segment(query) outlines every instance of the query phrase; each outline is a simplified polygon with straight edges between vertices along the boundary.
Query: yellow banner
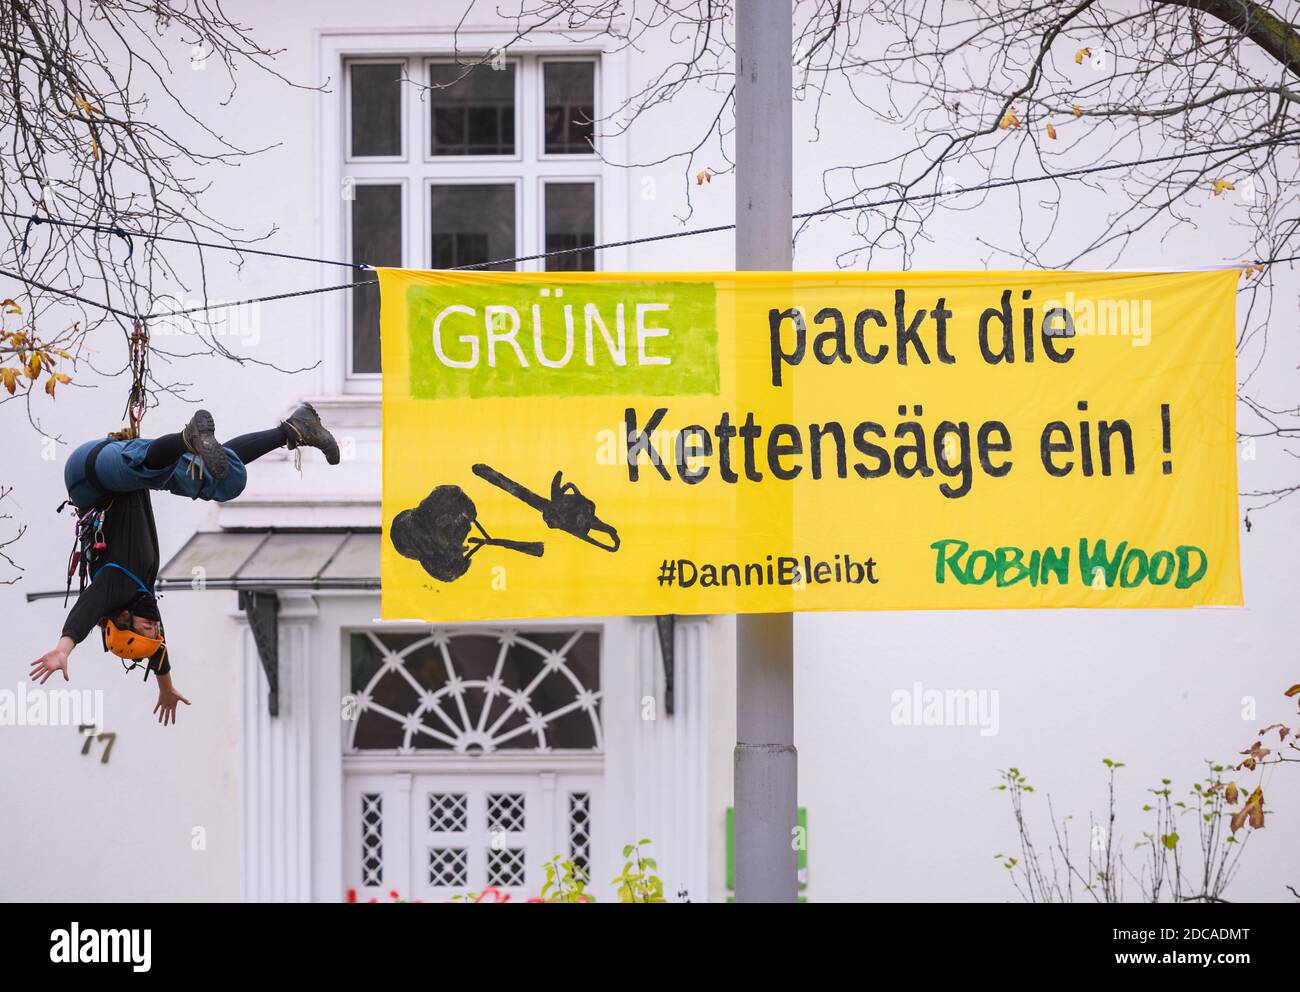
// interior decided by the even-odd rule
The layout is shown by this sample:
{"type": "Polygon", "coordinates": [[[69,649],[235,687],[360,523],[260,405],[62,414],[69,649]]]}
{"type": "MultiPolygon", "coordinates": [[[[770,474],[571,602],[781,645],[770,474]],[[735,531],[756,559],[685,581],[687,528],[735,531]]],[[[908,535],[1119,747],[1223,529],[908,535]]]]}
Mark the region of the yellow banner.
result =
{"type": "Polygon", "coordinates": [[[1234,374],[1235,271],[1117,274],[1044,272],[786,273],[460,273],[381,269],[384,449],[382,577],[384,618],[447,621],[565,616],[1042,607],[1178,607],[1242,604],[1237,525],[1234,374]]]}

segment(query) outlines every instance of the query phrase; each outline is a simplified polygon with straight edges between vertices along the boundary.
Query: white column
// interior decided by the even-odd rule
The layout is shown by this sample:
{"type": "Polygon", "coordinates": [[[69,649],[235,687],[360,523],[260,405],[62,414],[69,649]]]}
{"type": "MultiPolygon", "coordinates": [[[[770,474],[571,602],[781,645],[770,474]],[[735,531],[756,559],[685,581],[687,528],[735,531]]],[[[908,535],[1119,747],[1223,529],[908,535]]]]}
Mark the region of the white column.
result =
{"type": "Polygon", "coordinates": [[[292,603],[282,603],[279,630],[279,716],[270,717],[267,705],[267,682],[251,630],[245,624],[242,629],[241,687],[242,825],[242,899],[247,902],[303,902],[311,900],[311,825],[310,672],[311,622],[292,603]]]}
{"type": "Polygon", "coordinates": [[[653,843],[650,852],[657,860],[668,901],[677,901],[679,890],[685,889],[689,900],[700,903],[708,899],[708,752],[706,680],[708,619],[678,617],[675,633],[674,715],[669,716],[664,709],[664,670],[654,618],[634,623],[638,696],[656,699],[655,719],[638,719],[635,746],[635,837],[608,839],[621,844],[648,837],[653,843]]]}

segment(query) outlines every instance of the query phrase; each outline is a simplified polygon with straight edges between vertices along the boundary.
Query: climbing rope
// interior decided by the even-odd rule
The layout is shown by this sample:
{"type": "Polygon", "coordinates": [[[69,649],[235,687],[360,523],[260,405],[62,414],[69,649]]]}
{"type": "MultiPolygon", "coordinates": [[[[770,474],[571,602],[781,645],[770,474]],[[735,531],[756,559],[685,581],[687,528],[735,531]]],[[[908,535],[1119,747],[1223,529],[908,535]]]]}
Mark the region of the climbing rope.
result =
{"type": "Polygon", "coordinates": [[[140,437],[140,427],[147,408],[147,397],[146,384],[148,376],[149,338],[147,325],[143,319],[137,319],[129,339],[129,358],[132,380],[124,413],[127,426],[108,435],[115,440],[132,440],[140,437]]]}

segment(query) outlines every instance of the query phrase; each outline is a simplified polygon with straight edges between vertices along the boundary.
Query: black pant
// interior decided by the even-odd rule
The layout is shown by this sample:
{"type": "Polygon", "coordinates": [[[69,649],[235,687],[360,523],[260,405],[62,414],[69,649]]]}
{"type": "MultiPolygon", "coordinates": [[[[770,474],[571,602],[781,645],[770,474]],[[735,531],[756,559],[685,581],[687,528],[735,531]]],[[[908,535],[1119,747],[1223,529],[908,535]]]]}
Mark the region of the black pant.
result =
{"type": "MultiPolygon", "coordinates": [[[[246,464],[286,444],[288,439],[282,426],[277,426],[271,429],[242,435],[224,443],[223,447],[229,448],[246,464]]],[[[162,436],[151,441],[144,464],[149,468],[163,468],[178,461],[186,451],[182,435],[176,433],[162,436]]]]}

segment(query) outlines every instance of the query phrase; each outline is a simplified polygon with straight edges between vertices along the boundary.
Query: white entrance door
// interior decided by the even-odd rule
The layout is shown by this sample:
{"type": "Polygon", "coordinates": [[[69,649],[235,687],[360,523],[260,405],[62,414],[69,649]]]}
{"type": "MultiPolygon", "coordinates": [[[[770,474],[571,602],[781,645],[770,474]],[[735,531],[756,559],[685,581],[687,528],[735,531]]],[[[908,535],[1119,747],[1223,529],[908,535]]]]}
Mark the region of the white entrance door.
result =
{"type": "Polygon", "coordinates": [[[404,633],[361,630],[350,635],[351,721],[343,759],[346,792],[345,879],[360,898],[445,900],[494,888],[493,897],[518,901],[540,894],[546,861],[556,857],[590,865],[603,764],[600,712],[601,636],[598,628],[551,625],[532,630],[457,628],[404,633]]]}
{"type": "Polygon", "coordinates": [[[578,768],[526,770],[517,759],[501,762],[501,768],[492,770],[493,758],[475,759],[475,770],[366,772],[347,775],[348,883],[362,902],[374,898],[386,903],[395,891],[400,898],[442,903],[474,892],[484,901],[524,901],[538,896],[544,880],[544,863],[558,856],[589,868],[599,806],[600,771],[578,768]]]}

